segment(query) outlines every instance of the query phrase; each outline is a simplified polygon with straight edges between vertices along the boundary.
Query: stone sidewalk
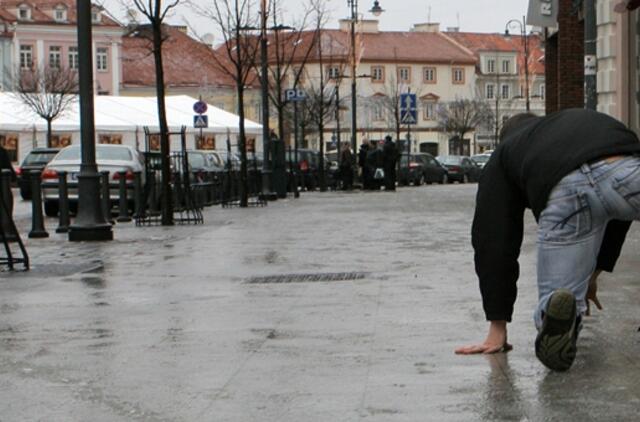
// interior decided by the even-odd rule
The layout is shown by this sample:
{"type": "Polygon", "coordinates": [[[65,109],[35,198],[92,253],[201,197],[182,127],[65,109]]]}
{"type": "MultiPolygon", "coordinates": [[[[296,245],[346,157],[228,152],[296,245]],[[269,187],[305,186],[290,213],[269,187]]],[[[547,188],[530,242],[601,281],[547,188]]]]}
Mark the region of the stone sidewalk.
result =
{"type": "Polygon", "coordinates": [[[575,366],[566,374],[549,373],[535,358],[533,348],[535,331],[530,318],[535,304],[535,222],[528,217],[521,261],[520,293],[509,337],[515,349],[506,355],[460,357],[453,354],[454,347],[483,339],[486,328],[473,266],[469,231],[476,185],[451,185],[401,189],[396,193],[315,193],[276,202],[263,209],[207,209],[204,226],[136,228],[131,223],[116,226],[114,242],[98,244],[72,244],[54,233],[55,221],[47,220],[51,238],[27,241],[34,271],[20,274],[0,273],[0,421],[449,421],[633,421],[640,410],[639,309],[640,232],[633,226],[616,274],[602,277],[601,299],[606,309],[587,320],[575,366]]]}

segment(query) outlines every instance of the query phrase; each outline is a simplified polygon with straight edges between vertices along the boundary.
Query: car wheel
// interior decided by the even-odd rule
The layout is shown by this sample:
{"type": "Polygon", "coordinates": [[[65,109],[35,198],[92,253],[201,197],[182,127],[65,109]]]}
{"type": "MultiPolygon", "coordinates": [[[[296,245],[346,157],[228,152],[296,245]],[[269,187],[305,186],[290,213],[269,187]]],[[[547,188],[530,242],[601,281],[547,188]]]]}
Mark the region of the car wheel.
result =
{"type": "Polygon", "coordinates": [[[58,202],[54,201],[45,201],[44,206],[45,215],[49,217],[54,217],[58,215],[59,205],[58,207],[58,202]]]}
{"type": "Polygon", "coordinates": [[[20,194],[22,199],[25,200],[30,200],[32,199],[31,190],[26,188],[20,188],[20,194]]]}
{"type": "Polygon", "coordinates": [[[461,183],[469,183],[469,178],[467,174],[464,174],[462,179],[461,183]]]}
{"type": "Polygon", "coordinates": [[[449,183],[449,179],[447,174],[445,172],[442,177],[439,183],[441,184],[445,184],[449,183]]]}

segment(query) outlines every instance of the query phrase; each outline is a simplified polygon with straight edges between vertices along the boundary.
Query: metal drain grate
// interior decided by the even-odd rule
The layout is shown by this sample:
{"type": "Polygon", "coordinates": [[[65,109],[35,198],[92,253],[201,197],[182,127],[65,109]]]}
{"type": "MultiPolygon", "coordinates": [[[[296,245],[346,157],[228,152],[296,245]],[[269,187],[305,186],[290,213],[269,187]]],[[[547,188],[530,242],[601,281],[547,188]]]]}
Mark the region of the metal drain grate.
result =
{"type": "Polygon", "coordinates": [[[290,274],[256,277],[252,277],[247,280],[247,283],[252,284],[266,284],[289,283],[322,282],[348,281],[364,279],[369,274],[362,272],[345,272],[341,273],[326,273],[304,274],[290,274]]]}

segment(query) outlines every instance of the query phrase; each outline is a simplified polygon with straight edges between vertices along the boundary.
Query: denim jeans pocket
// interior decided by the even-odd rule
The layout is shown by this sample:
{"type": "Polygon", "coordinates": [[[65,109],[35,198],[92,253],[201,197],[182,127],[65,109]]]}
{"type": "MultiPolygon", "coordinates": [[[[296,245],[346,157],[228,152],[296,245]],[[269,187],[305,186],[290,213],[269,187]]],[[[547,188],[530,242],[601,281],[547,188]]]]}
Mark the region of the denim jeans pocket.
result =
{"type": "Polygon", "coordinates": [[[589,233],[592,229],[592,216],[587,195],[581,192],[575,192],[568,195],[551,199],[542,213],[539,220],[539,234],[540,240],[554,242],[560,242],[574,240],[589,233]]]}
{"type": "Polygon", "coordinates": [[[640,165],[637,164],[632,166],[628,166],[618,171],[613,177],[614,180],[613,187],[635,210],[640,211],[640,165]]]}

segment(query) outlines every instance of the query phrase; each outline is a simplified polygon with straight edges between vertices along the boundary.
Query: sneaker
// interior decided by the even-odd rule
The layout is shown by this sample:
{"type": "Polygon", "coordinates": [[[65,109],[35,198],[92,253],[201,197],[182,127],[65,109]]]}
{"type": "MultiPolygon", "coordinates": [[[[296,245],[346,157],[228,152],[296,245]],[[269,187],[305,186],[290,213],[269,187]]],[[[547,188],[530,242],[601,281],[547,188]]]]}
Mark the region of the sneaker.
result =
{"type": "Polygon", "coordinates": [[[569,369],[575,359],[577,348],[578,321],[576,315],[576,301],[572,292],[565,289],[558,289],[552,295],[547,305],[546,311],[543,315],[542,327],[535,341],[536,356],[547,367],[556,371],[565,371],[569,369]]]}

